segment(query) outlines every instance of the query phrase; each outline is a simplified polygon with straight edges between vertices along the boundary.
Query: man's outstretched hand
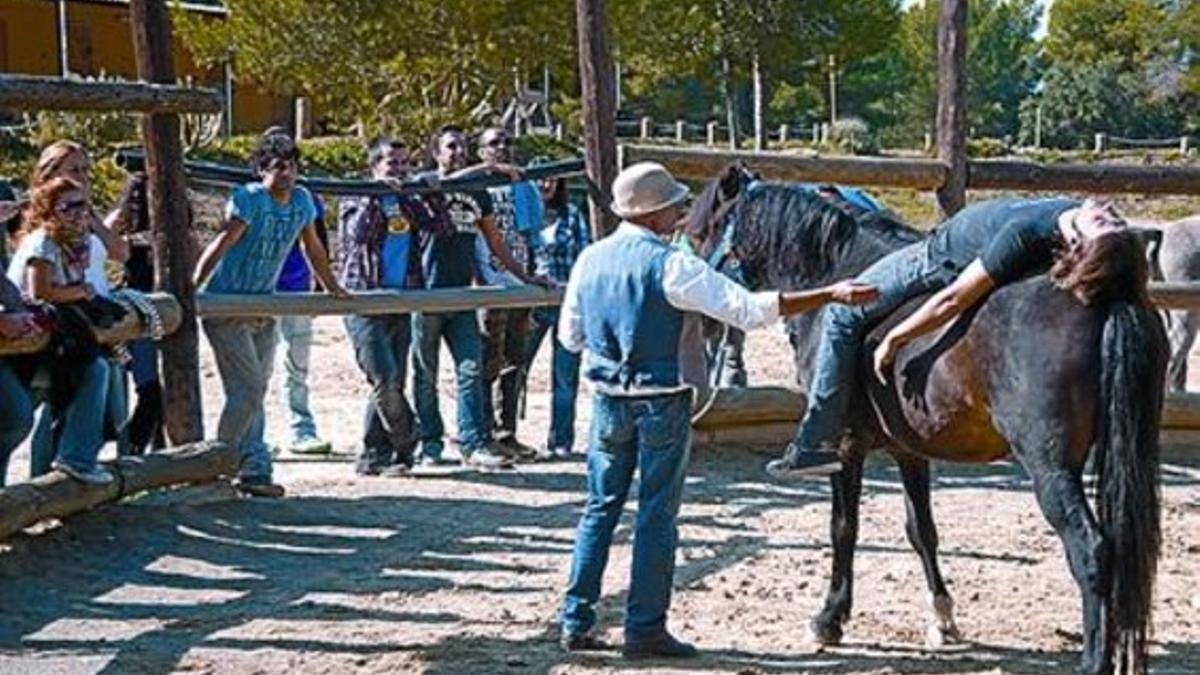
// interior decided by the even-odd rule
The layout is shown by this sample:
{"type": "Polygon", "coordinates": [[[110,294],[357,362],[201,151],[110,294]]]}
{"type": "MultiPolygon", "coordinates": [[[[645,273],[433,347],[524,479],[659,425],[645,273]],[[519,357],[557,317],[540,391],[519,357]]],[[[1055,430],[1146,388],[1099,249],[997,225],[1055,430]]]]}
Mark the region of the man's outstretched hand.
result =
{"type": "Polygon", "coordinates": [[[859,305],[868,303],[877,299],[880,294],[877,288],[871,285],[849,279],[832,285],[828,288],[832,302],[850,305],[859,305]]]}

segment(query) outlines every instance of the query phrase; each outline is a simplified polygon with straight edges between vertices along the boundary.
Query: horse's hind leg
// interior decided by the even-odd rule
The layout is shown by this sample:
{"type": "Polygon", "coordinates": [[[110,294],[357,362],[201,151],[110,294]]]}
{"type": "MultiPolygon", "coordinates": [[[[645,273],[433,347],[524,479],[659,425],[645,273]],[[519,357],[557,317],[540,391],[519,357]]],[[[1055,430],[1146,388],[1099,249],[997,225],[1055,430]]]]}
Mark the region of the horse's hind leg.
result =
{"type": "Polygon", "coordinates": [[[1168,368],[1168,380],[1171,390],[1179,392],[1186,391],[1187,383],[1188,358],[1200,327],[1200,312],[1175,310],[1170,312],[1169,333],[1170,348],[1171,352],[1168,368]]]}
{"type": "Polygon", "coordinates": [[[843,635],[843,624],[849,618],[852,605],[853,561],[858,534],[864,453],[855,450],[843,459],[843,469],[832,476],[831,542],[833,547],[833,567],[824,607],[811,623],[813,638],[822,645],[839,644],[843,635]]]}
{"type": "Polygon", "coordinates": [[[953,616],[954,603],[945,586],[940,570],[937,557],[938,537],[931,510],[930,497],[930,468],[927,459],[900,454],[896,459],[900,470],[906,496],[906,533],[909,541],[920,557],[923,567],[929,591],[929,601],[932,614],[926,632],[926,643],[932,647],[939,647],[958,640],[960,635],[953,616]]]}
{"type": "Polygon", "coordinates": [[[1106,546],[1092,511],[1086,499],[1078,473],[1059,468],[1043,472],[1029,466],[1039,504],[1046,518],[1062,539],[1072,574],[1080,589],[1083,601],[1083,633],[1082,674],[1087,675],[1110,675],[1112,671],[1111,647],[1108,643],[1106,632],[1105,600],[1109,583],[1106,575],[1107,563],[1106,546]]]}

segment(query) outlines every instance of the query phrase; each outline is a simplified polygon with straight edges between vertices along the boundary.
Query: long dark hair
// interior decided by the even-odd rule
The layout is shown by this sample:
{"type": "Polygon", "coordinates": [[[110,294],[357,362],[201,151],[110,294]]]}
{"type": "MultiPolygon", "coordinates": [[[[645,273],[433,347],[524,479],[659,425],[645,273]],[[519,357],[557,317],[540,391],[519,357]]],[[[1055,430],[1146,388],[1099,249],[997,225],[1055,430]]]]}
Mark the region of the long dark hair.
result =
{"type": "Polygon", "coordinates": [[[1061,253],[1051,271],[1051,277],[1057,286],[1069,292],[1085,305],[1103,305],[1119,300],[1126,300],[1148,305],[1149,300],[1146,294],[1149,269],[1143,245],[1137,234],[1127,228],[1080,240],[1061,253]]]}
{"type": "Polygon", "coordinates": [[[114,207],[119,216],[116,223],[115,229],[118,234],[125,235],[141,232],[147,232],[151,229],[149,216],[146,173],[138,172],[131,174],[125,183],[114,207]]]}

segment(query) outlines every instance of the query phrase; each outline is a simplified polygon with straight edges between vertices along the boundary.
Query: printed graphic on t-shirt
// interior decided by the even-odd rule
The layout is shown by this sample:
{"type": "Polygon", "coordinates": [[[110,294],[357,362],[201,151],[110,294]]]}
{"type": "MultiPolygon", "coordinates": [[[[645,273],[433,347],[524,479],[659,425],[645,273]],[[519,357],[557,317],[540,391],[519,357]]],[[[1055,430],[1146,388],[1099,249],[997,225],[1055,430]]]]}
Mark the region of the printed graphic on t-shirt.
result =
{"type": "Polygon", "coordinates": [[[457,232],[465,234],[478,234],[478,223],[484,214],[483,208],[475,196],[465,193],[447,193],[446,198],[447,208],[451,223],[457,232]]]}
{"type": "Polygon", "coordinates": [[[409,220],[401,211],[399,203],[394,200],[386,200],[383,205],[383,212],[386,219],[387,232],[390,234],[405,234],[410,233],[413,229],[412,223],[409,220]]]}

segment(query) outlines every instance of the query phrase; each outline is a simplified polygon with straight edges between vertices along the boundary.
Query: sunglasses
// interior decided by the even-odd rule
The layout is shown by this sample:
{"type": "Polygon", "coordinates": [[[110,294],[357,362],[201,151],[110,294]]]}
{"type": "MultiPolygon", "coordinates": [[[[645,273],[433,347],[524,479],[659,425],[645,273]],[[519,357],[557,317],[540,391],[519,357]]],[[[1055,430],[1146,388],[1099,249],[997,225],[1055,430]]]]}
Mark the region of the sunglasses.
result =
{"type": "Polygon", "coordinates": [[[511,138],[503,137],[501,138],[493,138],[485,144],[489,147],[510,147],[514,144],[511,138]]]}
{"type": "Polygon", "coordinates": [[[55,210],[59,213],[64,215],[81,213],[85,210],[88,204],[87,200],[75,200],[57,205],[55,210]]]}

